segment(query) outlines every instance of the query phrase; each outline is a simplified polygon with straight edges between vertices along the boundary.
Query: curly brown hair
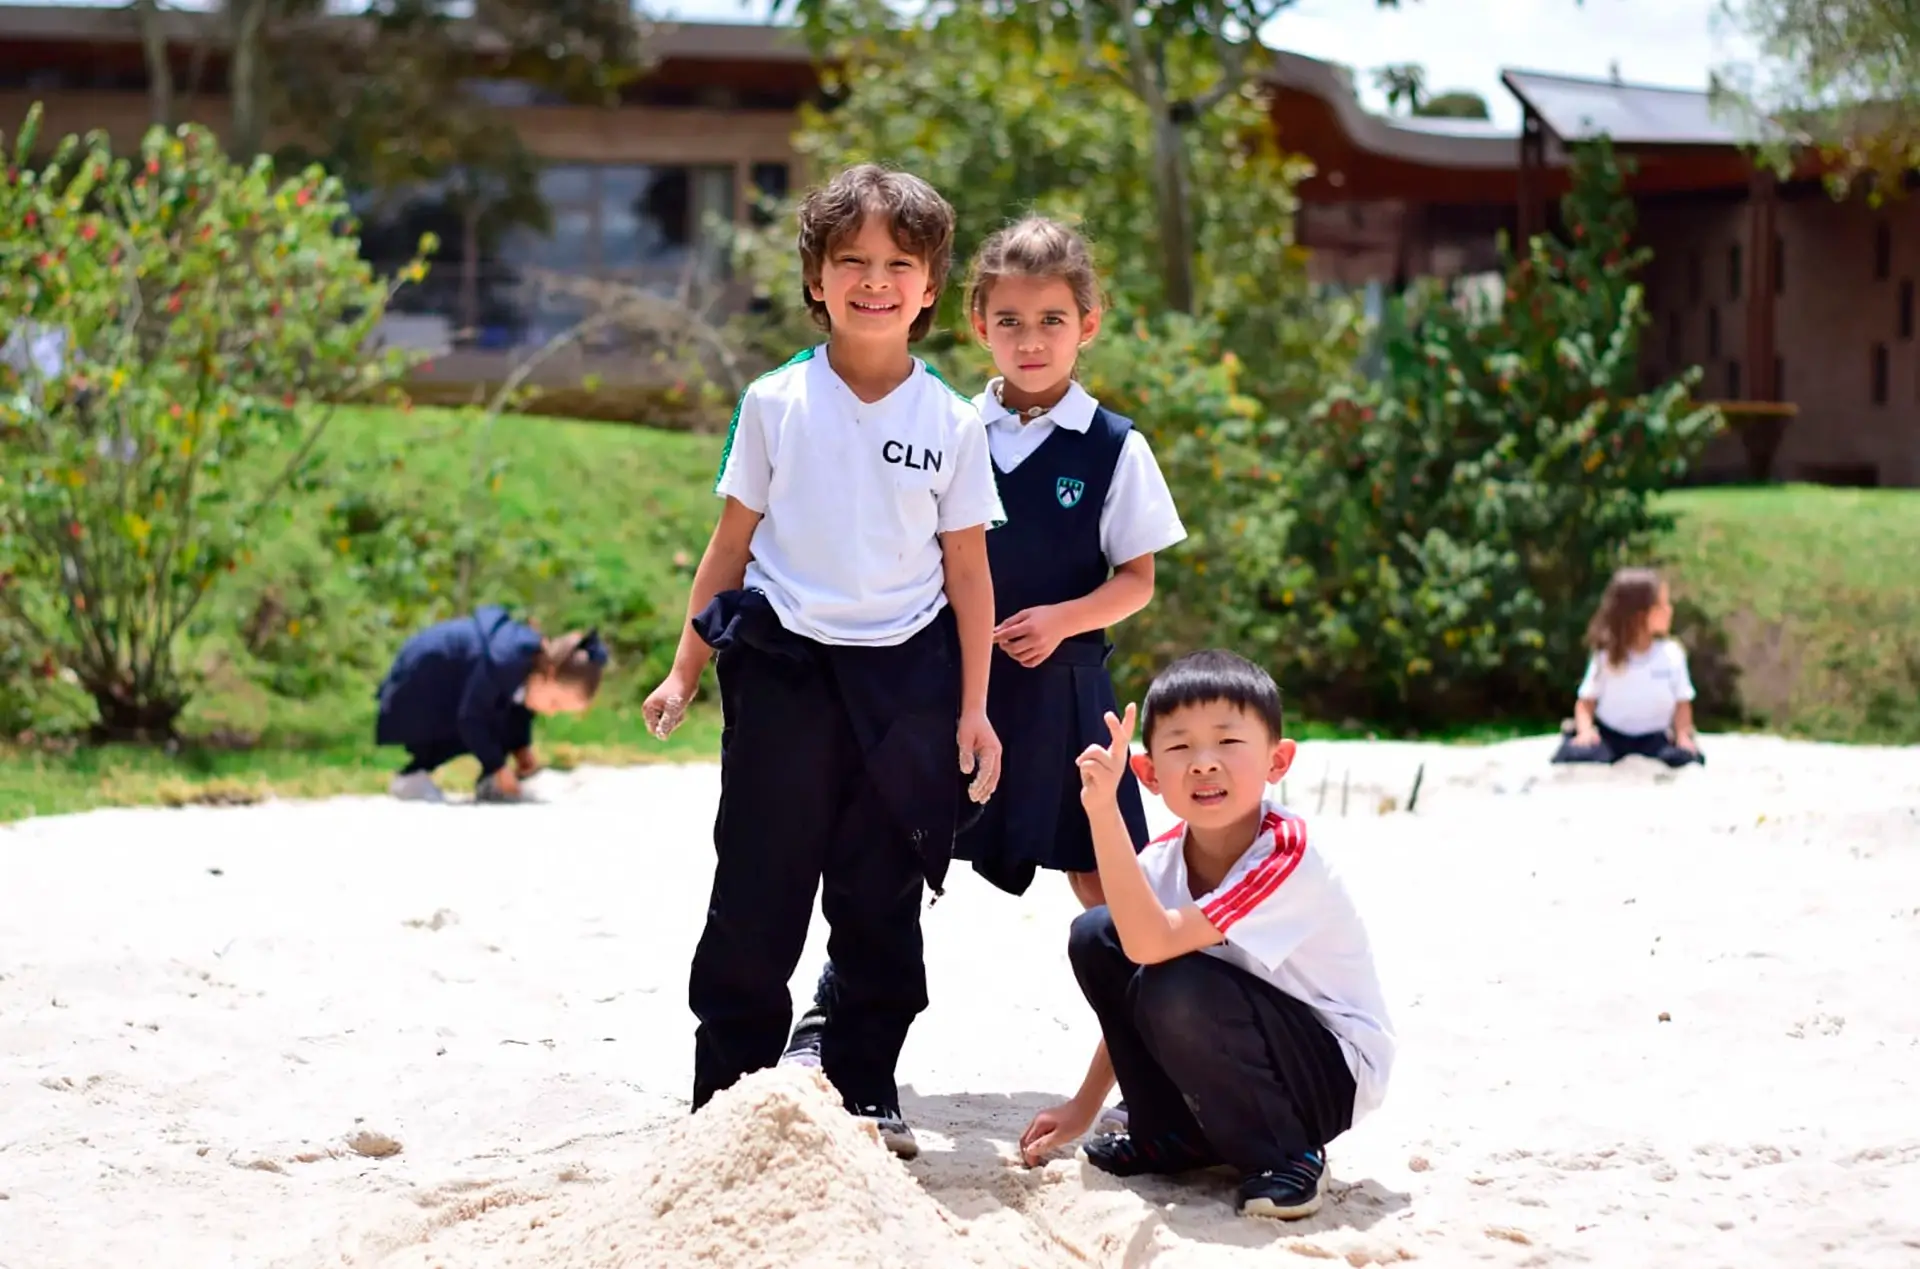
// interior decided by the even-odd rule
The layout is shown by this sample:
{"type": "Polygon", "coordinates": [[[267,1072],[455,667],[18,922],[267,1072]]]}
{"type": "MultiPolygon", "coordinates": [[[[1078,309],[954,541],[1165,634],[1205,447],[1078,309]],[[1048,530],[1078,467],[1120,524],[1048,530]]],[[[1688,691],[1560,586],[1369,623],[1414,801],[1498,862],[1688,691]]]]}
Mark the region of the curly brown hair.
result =
{"type": "Polygon", "coordinates": [[[1648,614],[1659,604],[1665,584],[1657,570],[1640,567],[1618,569],[1610,579],[1587,631],[1587,642],[1593,650],[1603,654],[1609,666],[1620,667],[1645,633],[1648,614]]]}
{"type": "MultiPolygon", "coordinates": [[[[954,209],[928,182],[911,174],[868,163],[846,169],[824,185],[810,191],[799,207],[797,244],[802,263],[805,304],[817,327],[831,332],[831,319],[824,303],[814,297],[813,288],[821,283],[826,258],[837,245],[858,234],[869,215],[881,217],[896,245],[928,266],[930,286],[936,295],[944,289],[950,270],[955,224],[954,209]]],[[[936,306],[930,305],[917,314],[908,334],[910,343],[923,339],[932,327],[936,306]]]]}
{"type": "Polygon", "coordinates": [[[974,254],[970,269],[968,296],[969,313],[983,318],[992,284],[1004,277],[1058,278],[1067,282],[1082,318],[1101,307],[1101,295],[1095,266],[1086,240],[1071,228],[1045,217],[1033,215],[993,233],[974,254]]]}

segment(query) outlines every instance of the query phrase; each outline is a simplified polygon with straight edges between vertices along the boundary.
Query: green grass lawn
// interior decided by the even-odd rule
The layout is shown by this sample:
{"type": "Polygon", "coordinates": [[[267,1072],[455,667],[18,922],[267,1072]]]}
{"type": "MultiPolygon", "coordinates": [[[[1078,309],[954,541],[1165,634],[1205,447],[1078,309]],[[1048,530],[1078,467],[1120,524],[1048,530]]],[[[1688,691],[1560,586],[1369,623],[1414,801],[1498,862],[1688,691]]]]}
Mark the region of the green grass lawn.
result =
{"type": "MultiPolygon", "coordinates": [[[[1667,553],[1701,689],[1738,710],[1706,710],[1708,720],[1833,740],[1920,742],[1920,588],[1910,578],[1920,551],[1920,493],[1785,488],[1687,491],[1670,499],[1681,520],[1667,553]]],[[[374,685],[405,630],[349,646],[320,642],[306,651],[331,677],[294,698],[264,687],[260,667],[237,652],[234,631],[257,594],[289,577],[306,577],[325,604],[340,601],[340,566],[320,528],[323,500],[305,504],[258,542],[254,561],[218,593],[226,596],[188,652],[205,683],[183,722],[189,741],[176,753],[51,741],[0,748],[0,821],[104,806],[227,802],[379,791],[396,764],[394,754],[371,746],[374,685]]],[[[709,491],[721,437],[510,417],[499,420],[487,446],[511,461],[497,514],[559,546],[565,567],[531,603],[552,629],[570,619],[614,619],[654,635],[646,656],[617,668],[590,715],[543,722],[536,742],[559,765],[713,758],[719,725],[709,694],[670,743],[657,743],[640,724],[639,703],[661,669],[690,577],[717,508],[709,491]]],[[[463,415],[425,410],[343,412],[323,443],[336,456],[364,453],[399,440],[405,463],[378,478],[391,499],[448,499],[470,480],[477,437],[463,415]]],[[[1514,727],[1468,727],[1445,738],[1483,742],[1517,734],[1514,727]]],[[[86,701],[68,692],[68,732],[85,717],[86,701]]],[[[442,773],[448,786],[472,781],[469,762],[442,773]]],[[[1355,735],[1308,722],[1301,735],[1355,735]]]]}
{"type": "Polygon", "coordinates": [[[1920,491],[1832,489],[1810,486],[1689,490],[1669,496],[1680,523],[1666,551],[1668,572],[1683,619],[1676,622],[1690,649],[1703,696],[1711,686],[1737,703],[1741,725],[1804,738],[1896,744],[1920,743],[1920,507],[1920,491]]]}

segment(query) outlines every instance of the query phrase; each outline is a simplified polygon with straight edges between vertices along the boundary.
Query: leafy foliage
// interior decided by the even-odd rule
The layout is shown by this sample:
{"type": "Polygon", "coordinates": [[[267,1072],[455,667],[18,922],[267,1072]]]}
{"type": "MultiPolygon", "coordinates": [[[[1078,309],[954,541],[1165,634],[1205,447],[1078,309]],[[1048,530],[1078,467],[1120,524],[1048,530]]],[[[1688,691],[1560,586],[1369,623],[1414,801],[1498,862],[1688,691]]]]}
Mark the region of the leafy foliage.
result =
{"type": "MultiPolygon", "coordinates": [[[[1198,314],[1204,301],[1197,262],[1204,251],[1199,234],[1198,191],[1209,188],[1198,169],[1212,150],[1208,126],[1217,110],[1255,98],[1268,55],[1257,34],[1297,0],[1011,0],[928,0],[902,19],[891,7],[864,0],[771,0],[772,15],[796,15],[818,47],[832,53],[850,18],[864,26],[893,25],[921,31],[984,23],[1021,36],[1052,53],[1055,66],[1063,60],[1132,100],[1132,114],[1146,118],[1146,128],[1133,134],[1149,153],[1155,223],[1150,252],[1139,259],[1157,261],[1164,308],[1198,314]]],[[[981,68],[992,88],[1007,87],[1006,66],[1024,62],[1004,62],[981,68]]],[[[1229,142],[1246,143],[1254,134],[1243,132],[1229,142]]],[[[1397,7],[1398,0],[1375,0],[1381,7],[1397,7]]]]}
{"type": "Polygon", "coordinates": [[[1359,716],[1431,720],[1466,710],[1547,708],[1564,702],[1566,669],[1581,660],[1583,630],[1606,579],[1619,563],[1641,557],[1670,522],[1653,507],[1653,494],[1679,479],[1719,426],[1718,412],[1688,399],[1698,370],[1645,393],[1638,390],[1638,341],[1647,320],[1636,275],[1648,256],[1631,244],[1632,214],[1610,146],[1581,149],[1563,211],[1571,242],[1540,238],[1507,265],[1505,294],[1493,304],[1460,303],[1430,288],[1395,308],[1385,333],[1384,368],[1378,379],[1332,394],[1286,437],[1293,525],[1261,592],[1255,639],[1287,648],[1289,679],[1331,707],[1359,716]]]}
{"type": "Polygon", "coordinates": [[[1920,6],[1909,0],[1723,0],[1724,13],[1759,54],[1758,63],[1729,66],[1716,76],[1730,105],[1780,121],[1787,130],[1762,147],[1778,165],[1786,165],[1796,138],[1805,137],[1837,163],[1836,193],[1860,177],[1874,178],[1874,195],[1900,191],[1909,172],[1920,165],[1920,6]]]}
{"type": "MultiPolygon", "coordinates": [[[[865,159],[900,165],[931,181],[956,207],[956,273],[986,236],[1024,213],[1039,212],[1078,226],[1092,243],[1118,331],[1125,331],[1135,313],[1161,313],[1169,307],[1158,259],[1160,220],[1149,112],[1112,78],[1086,70],[1075,37],[996,17],[977,5],[958,5],[929,25],[902,24],[881,5],[860,9],[838,9],[830,48],[843,69],[834,110],[807,113],[795,143],[813,170],[824,174],[865,159]],[[1017,77],[1001,73],[1008,64],[1024,67],[1017,77]]],[[[1320,394],[1345,325],[1311,293],[1303,251],[1293,241],[1294,185],[1307,169],[1279,152],[1258,95],[1244,91],[1195,124],[1197,314],[1218,339],[1260,370],[1250,391],[1268,404],[1303,406],[1320,394]]],[[[750,268],[778,315],[786,315],[770,354],[806,337],[788,216],[779,216],[777,234],[748,242],[750,268]]],[[[943,297],[936,352],[965,337],[964,288],[956,283],[943,297]]]]}
{"type": "Polygon", "coordinates": [[[135,159],[113,156],[102,137],[67,138],[43,169],[31,169],[38,113],[29,116],[0,199],[0,217],[14,228],[0,249],[0,321],[14,336],[0,384],[0,605],[95,698],[105,733],[134,736],[166,736],[191,692],[172,651],[209,589],[246,559],[263,518],[285,491],[313,480],[312,451],[335,402],[370,396],[405,370],[405,356],[368,352],[391,291],[338,229],[349,218],[339,185],[316,168],[281,182],[266,161],[235,167],[205,129],[151,130],[135,159]]]}

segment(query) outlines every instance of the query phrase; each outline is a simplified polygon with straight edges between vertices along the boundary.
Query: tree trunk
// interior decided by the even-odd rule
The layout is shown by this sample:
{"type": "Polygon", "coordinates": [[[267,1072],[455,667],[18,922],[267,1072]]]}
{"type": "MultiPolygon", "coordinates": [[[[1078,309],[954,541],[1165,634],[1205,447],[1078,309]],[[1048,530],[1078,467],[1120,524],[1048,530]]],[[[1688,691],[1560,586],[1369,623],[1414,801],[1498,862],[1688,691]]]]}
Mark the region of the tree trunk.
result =
{"type": "Polygon", "coordinates": [[[94,740],[104,743],[162,744],[177,738],[177,724],[186,704],[185,697],[170,693],[149,698],[132,690],[124,681],[103,684],[94,682],[83,683],[96,704],[99,719],[92,730],[94,740]]]}
{"type": "Polygon", "coordinates": [[[1179,124],[1165,111],[1155,116],[1153,136],[1155,180],[1165,306],[1174,311],[1191,315],[1195,304],[1193,269],[1194,250],[1191,207],[1184,138],[1179,124]]]}
{"type": "Polygon", "coordinates": [[[262,47],[268,0],[228,0],[232,38],[229,67],[231,116],[230,152],[238,162],[248,163],[261,152],[264,142],[264,121],[262,115],[262,47]]]}
{"type": "Polygon", "coordinates": [[[150,124],[171,128],[173,121],[173,82],[163,16],[157,0],[135,0],[135,10],[139,24],[144,53],[150,104],[150,124]]]}

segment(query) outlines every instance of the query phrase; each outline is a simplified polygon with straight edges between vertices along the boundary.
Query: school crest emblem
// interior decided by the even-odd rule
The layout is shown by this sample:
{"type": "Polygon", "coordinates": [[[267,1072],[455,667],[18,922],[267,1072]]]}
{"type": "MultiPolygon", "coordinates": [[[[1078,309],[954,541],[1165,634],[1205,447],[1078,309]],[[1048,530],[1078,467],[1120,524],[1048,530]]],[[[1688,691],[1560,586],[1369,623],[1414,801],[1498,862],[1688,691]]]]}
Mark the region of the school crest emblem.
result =
{"type": "Polygon", "coordinates": [[[1063,508],[1072,508],[1081,500],[1085,489],[1084,482],[1076,478],[1068,477],[1059,477],[1056,482],[1056,499],[1063,508]]]}

